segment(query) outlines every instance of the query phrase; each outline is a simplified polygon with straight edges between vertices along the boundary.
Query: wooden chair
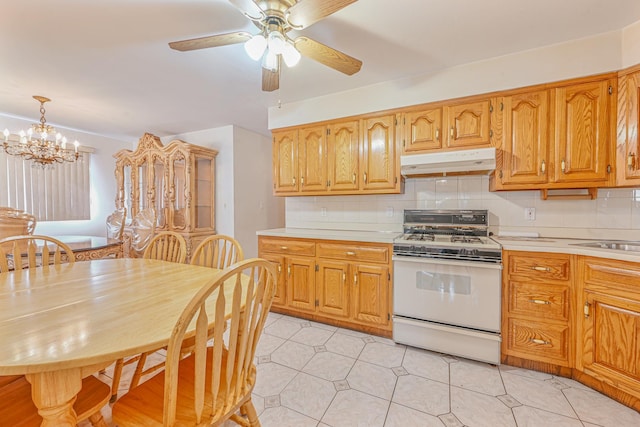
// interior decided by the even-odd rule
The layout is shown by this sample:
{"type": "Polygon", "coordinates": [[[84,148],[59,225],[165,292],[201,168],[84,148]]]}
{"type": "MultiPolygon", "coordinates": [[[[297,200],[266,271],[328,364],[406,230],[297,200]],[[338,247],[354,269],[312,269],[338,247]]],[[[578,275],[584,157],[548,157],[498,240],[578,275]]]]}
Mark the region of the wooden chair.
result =
{"type": "Polygon", "coordinates": [[[8,207],[0,207],[0,239],[13,236],[22,235],[32,235],[34,232],[36,224],[36,217],[25,211],[8,207]]]}
{"type": "Polygon", "coordinates": [[[256,410],[250,398],[256,380],[255,351],[267,317],[275,291],[276,273],[272,263],[261,259],[250,259],[238,263],[220,272],[192,298],[176,322],[167,349],[166,369],[128,392],[112,406],[113,423],[121,427],[132,426],[182,426],[219,425],[228,419],[244,426],[260,426],[256,410]],[[195,350],[189,357],[182,358],[182,341],[195,335],[195,350]],[[228,342],[224,342],[226,306],[231,305],[231,312],[228,342]],[[233,297],[227,302],[222,286],[234,288],[233,297]],[[213,345],[207,347],[208,330],[213,330],[213,345]],[[247,414],[247,418],[240,416],[237,411],[247,414]],[[189,330],[191,324],[196,330],[189,330]]]}
{"type": "MultiPolygon", "coordinates": [[[[0,378],[0,425],[27,427],[38,427],[43,423],[31,396],[31,385],[24,376],[6,376],[0,378]]],[[[109,386],[93,376],[82,379],[82,387],[73,406],[79,422],[88,419],[94,427],[108,427],[101,413],[101,409],[109,400],[111,393],[109,386]]]]}
{"type": "Polygon", "coordinates": [[[60,264],[64,262],[71,263],[75,262],[75,256],[69,246],[53,237],[37,235],[25,236],[16,236],[10,237],[0,240],[0,272],[13,270],[15,264],[22,268],[33,268],[39,266],[53,265],[60,264]],[[15,260],[21,261],[17,265],[15,260]]]}
{"type": "Polygon", "coordinates": [[[107,232],[106,235],[108,239],[122,240],[127,210],[124,208],[116,209],[116,210],[106,218],[106,228],[107,232]]]}
{"type": "Polygon", "coordinates": [[[137,257],[141,256],[155,233],[156,219],[155,209],[151,208],[140,210],[131,223],[132,233],[130,248],[130,255],[137,257]]]}
{"type": "MultiPolygon", "coordinates": [[[[31,268],[41,265],[56,265],[65,262],[71,263],[75,262],[75,256],[68,246],[54,238],[43,236],[15,236],[0,240],[0,273],[12,269],[14,260],[22,260],[23,268],[31,268]]],[[[24,376],[0,376],[0,424],[10,426],[36,427],[41,425],[42,421],[32,400],[31,393],[31,385],[24,376]]],[[[89,419],[94,427],[108,427],[99,411],[108,401],[111,395],[111,391],[109,386],[92,375],[83,379],[82,387],[73,406],[79,421],[89,419]]]]}
{"type": "Polygon", "coordinates": [[[152,259],[183,263],[186,261],[186,241],[180,234],[170,231],[166,231],[158,234],[152,238],[143,253],[143,258],[148,259],[152,259]]]}
{"type": "MultiPolygon", "coordinates": [[[[186,262],[186,241],[182,236],[174,232],[166,231],[158,234],[150,240],[143,254],[143,258],[148,259],[154,259],[182,263],[186,262]]],[[[139,382],[142,376],[153,372],[161,368],[162,364],[152,366],[145,370],[145,366],[148,356],[161,349],[151,351],[125,359],[121,359],[117,360],[114,369],[112,385],[112,392],[111,403],[116,400],[121,377],[124,366],[133,363],[137,362],[136,368],[130,383],[130,387],[135,387],[139,382]]]]}
{"type": "Polygon", "coordinates": [[[232,237],[224,235],[213,235],[202,241],[196,248],[193,253],[190,263],[194,265],[204,266],[212,268],[223,269],[235,263],[244,259],[243,251],[239,243],[232,237]]]}

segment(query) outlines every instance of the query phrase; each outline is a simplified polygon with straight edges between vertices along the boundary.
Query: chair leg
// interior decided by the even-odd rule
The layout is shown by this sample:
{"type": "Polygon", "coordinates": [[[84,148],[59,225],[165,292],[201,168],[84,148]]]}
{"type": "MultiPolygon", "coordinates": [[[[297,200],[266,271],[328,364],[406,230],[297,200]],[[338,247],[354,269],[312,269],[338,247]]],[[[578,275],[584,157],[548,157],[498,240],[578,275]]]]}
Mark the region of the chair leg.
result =
{"type": "Polygon", "coordinates": [[[135,387],[139,384],[146,360],[149,353],[142,353],[140,356],[136,366],[135,372],[134,372],[129,389],[133,389],[135,387]]]}
{"type": "Polygon", "coordinates": [[[111,391],[112,391],[112,395],[109,403],[114,403],[117,399],[118,390],[121,377],[124,363],[124,359],[118,359],[115,364],[113,375],[111,391]]]}
{"type": "Polygon", "coordinates": [[[246,413],[248,422],[251,427],[262,427],[258,418],[257,412],[252,402],[251,398],[250,398],[245,404],[241,406],[241,413],[246,413]]]}
{"type": "Polygon", "coordinates": [[[93,427],[108,427],[107,423],[105,421],[101,412],[102,411],[98,411],[90,416],[89,419],[90,422],[93,427]]]}

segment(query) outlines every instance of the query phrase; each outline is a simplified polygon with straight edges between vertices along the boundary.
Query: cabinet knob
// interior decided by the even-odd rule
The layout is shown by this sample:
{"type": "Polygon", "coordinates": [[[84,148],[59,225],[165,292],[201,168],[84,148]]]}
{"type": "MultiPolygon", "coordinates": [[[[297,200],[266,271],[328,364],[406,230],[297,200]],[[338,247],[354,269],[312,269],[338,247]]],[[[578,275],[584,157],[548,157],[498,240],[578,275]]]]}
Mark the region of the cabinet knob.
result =
{"type": "Polygon", "coordinates": [[[627,165],[629,170],[632,171],[635,169],[635,154],[633,153],[629,153],[629,154],[627,157],[627,165]]]}
{"type": "Polygon", "coordinates": [[[550,272],[551,270],[551,268],[550,267],[534,266],[530,268],[535,271],[550,272]]]}
{"type": "Polygon", "coordinates": [[[300,185],[303,186],[304,186],[304,177],[301,177],[300,181],[300,185]]]}
{"type": "Polygon", "coordinates": [[[367,183],[367,174],[368,173],[364,172],[364,183],[367,183]]]}
{"type": "Polygon", "coordinates": [[[549,305],[552,303],[549,301],[537,299],[531,299],[528,301],[535,304],[544,305],[549,305]]]}
{"type": "Polygon", "coordinates": [[[357,274],[354,274],[354,280],[353,278],[354,282],[354,286],[357,285],[357,274]]]}
{"type": "Polygon", "coordinates": [[[353,256],[357,255],[356,254],[356,253],[352,251],[348,251],[347,250],[346,255],[353,256]]]}
{"type": "Polygon", "coordinates": [[[440,140],[440,129],[438,128],[436,128],[435,135],[435,140],[438,141],[440,140]]]}
{"type": "Polygon", "coordinates": [[[293,186],[297,185],[296,184],[296,177],[293,177],[292,183],[293,181],[293,186]]]}
{"type": "Polygon", "coordinates": [[[288,250],[288,247],[286,246],[281,246],[281,248],[279,249],[284,250],[288,250]]]}
{"type": "Polygon", "coordinates": [[[564,159],[561,162],[561,171],[564,173],[566,173],[566,163],[564,159]]]}
{"type": "Polygon", "coordinates": [[[287,267],[287,273],[290,277],[291,273],[291,267],[289,264],[287,267]]]}
{"type": "Polygon", "coordinates": [[[583,309],[585,319],[588,319],[590,314],[590,304],[589,302],[585,302],[583,309]]]}
{"type": "Polygon", "coordinates": [[[282,271],[282,265],[280,264],[279,263],[277,267],[278,273],[279,275],[282,271]]]}
{"type": "Polygon", "coordinates": [[[353,184],[356,184],[356,180],[357,176],[355,172],[354,171],[352,180],[353,184]]]}
{"type": "Polygon", "coordinates": [[[550,342],[545,340],[532,338],[528,340],[530,341],[529,342],[540,345],[548,345],[552,343],[550,342]]]}
{"type": "Polygon", "coordinates": [[[450,129],[450,137],[453,138],[455,137],[455,128],[452,126],[450,129]]]}
{"type": "Polygon", "coordinates": [[[541,172],[544,173],[545,173],[546,169],[546,164],[544,160],[542,160],[541,165],[541,172]]]}

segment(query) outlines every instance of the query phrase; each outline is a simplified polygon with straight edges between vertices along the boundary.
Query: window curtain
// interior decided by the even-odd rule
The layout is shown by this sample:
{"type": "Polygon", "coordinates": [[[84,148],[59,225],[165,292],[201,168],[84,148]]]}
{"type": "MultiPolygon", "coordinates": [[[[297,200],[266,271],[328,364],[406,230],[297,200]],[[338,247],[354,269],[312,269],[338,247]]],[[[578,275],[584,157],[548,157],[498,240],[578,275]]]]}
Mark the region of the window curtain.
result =
{"type": "Polygon", "coordinates": [[[22,157],[8,155],[0,147],[0,206],[7,206],[26,211],[34,215],[38,221],[90,220],[90,177],[89,173],[90,159],[90,152],[82,152],[81,158],[74,162],[55,163],[52,168],[44,169],[40,166],[32,167],[34,161],[26,161],[22,157]]]}

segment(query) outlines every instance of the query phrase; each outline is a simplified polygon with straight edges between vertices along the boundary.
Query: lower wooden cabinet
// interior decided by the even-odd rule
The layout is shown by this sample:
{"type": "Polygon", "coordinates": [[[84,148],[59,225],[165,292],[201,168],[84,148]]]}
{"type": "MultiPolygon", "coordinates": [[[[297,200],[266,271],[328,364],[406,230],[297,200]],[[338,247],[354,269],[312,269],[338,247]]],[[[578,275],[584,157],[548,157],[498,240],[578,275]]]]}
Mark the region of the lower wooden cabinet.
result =
{"type": "Polygon", "coordinates": [[[503,362],[511,356],[567,367],[573,366],[572,351],[572,324],[571,313],[572,255],[561,254],[504,251],[503,258],[505,265],[503,276],[503,337],[502,346],[503,362]]]}
{"type": "Polygon", "coordinates": [[[587,257],[580,257],[579,266],[580,273],[579,288],[579,296],[578,349],[577,368],[590,376],[633,396],[636,400],[636,409],[640,408],[640,264],[587,257]]]}
{"type": "Polygon", "coordinates": [[[259,256],[278,264],[278,288],[272,310],[280,312],[361,330],[385,336],[391,336],[391,245],[371,243],[323,241],[259,236],[259,256]]]}

